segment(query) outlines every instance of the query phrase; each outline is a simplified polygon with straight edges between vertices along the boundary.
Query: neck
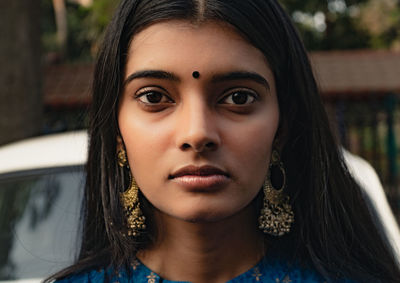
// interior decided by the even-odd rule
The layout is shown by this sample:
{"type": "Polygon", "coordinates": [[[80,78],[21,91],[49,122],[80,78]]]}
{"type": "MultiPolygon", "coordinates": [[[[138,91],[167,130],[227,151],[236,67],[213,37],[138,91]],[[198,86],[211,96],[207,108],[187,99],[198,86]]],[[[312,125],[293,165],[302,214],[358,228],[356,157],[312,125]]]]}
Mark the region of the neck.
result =
{"type": "Polygon", "coordinates": [[[238,214],[222,221],[210,223],[193,223],[181,220],[156,212],[155,220],[162,229],[155,244],[149,248],[139,253],[138,257],[145,265],[165,279],[171,280],[197,282],[225,282],[239,275],[254,266],[264,256],[264,236],[257,228],[257,217],[253,206],[249,206],[238,214]]]}

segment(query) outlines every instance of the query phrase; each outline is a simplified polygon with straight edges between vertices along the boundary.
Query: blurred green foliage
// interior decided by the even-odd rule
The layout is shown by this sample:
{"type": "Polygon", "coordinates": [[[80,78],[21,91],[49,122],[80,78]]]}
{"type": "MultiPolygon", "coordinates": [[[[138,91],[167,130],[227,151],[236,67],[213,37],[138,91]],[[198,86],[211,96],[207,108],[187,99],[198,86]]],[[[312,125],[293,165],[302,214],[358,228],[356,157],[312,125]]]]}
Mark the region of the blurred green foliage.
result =
{"type": "MultiPolygon", "coordinates": [[[[400,49],[400,0],[306,0],[302,1],[294,0],[279,0],[292,17],[302,38],[308,50],[354,49],[371,48],[389,48],[400,49]]],[[[92,5],[88,8],[66,1],[67,8],[68,36],[65,58],[69,60],[92,60],[97,52],[105,28],[111,19],[113,12],[120,0],[94,0],[92,5]]],[[[52,1],[48,0],[42,0],[43,11],[42,24],[42,40],[45,52],[56,52],[60,50],[56,41],[56,31],[52,1]]]]}
{"type": "MultiPolygon", "coordinates": [[[[88,54],[86,55],[94,56],[97,52],[99,45],[102,41],[103,35],[105,29],[112,17],[114,11],[120,0],[95,0],[90,8],[82,9],[82,7],[78,8],[82,14],[75,18],[76,25],[74,31],[81,43],[82,48],[83,48],[82,52],[85,50],[88,54]]],[[[79,43],[77,41],[77,46],[79,43]]]]}
{"type": "Polygon", "coordinates": [[[325,0],[327,1],[313,0],[300,1],[294,0],[280,0],[280,2],[294,19],[299,32],[303,39],[307,48],[311,50],[350,49],[370,48],[374,49],[385,48],[400,49],[400,0],[325,0]],[[321,14],[324,19],[324,28],[318,27],[318,18],[321,14]]]}
{"type": "MultiPolygon", "coordinates": [[[[68,31],[68,35],[65,58],[70,61],[78,60],[83,61],[91,60],[95,57],[105,29],[111,18],[116,7],[120,1],[118,0],[94,0],[90,7],[86,7],[66,1],[68,31]]],[[[42,42],[45,53],[53,52],[55,53],[60,52],[61,48],[57,45],[56,34],[56,27],[54,11],[52,1],[48,0],[42,0],[42,28],[42,42]]]]}

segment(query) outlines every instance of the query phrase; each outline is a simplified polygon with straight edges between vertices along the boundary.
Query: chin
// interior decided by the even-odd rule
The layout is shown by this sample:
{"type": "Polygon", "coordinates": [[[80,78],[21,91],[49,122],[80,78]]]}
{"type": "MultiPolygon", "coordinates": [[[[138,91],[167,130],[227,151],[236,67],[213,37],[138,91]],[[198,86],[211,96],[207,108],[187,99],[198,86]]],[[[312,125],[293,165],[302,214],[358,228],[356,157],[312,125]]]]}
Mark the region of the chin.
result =
{"type": "Polygon", "coordinates": [[[176,209],[170,216],[187,222],[203,224],[208,223],[212,223],[219,222],[232,217],[237,214],[240,210],[239,211],[228,209],[224,209],[221,207],[217,207],[197,208],[192,206],[185,210],[177,211],[176,209]]]}
{"type": "Polygon", "coordinates": [[[247,209],[251,201],[236,200],[227,198],[209,197],[194,198],[176,199],[168,202],[162,201],[153,203],[153,206],[161,218],[168,217],[166,218],[174,219],[191,223],[197,223],[202,224],[219,222],[230,219],[241,214],[241,212],[246,213],[247,209]]]}
{"type": "Polygon", "coordinates": [[[214,214],[210,215],[210,213],[203,213],[205,214],[201,214],[191,215],[186,217],[182,217],[181,220],[192,223],[196,224],[197,222],[198,224],[213,223],[218,222],[224,220],[226,217],[222,215],[217,214],[217,215],[214,214]]]}

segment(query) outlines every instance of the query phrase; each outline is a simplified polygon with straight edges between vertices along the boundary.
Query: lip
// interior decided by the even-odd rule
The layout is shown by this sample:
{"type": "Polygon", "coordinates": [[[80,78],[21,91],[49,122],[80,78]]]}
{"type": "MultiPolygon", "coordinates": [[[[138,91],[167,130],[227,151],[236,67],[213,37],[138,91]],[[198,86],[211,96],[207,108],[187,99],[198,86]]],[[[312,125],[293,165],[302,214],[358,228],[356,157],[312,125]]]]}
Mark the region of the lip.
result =
{"type": "Polygon", "coordinates": [[[228,177],[229,177],[229,174],[223,170],[213,166],[209,165],[199,166],[189,165],[179,169],[173,173],[169,176],[169,179],[172,179],[184,176],[189,176],[187,175],[194,176],[203,176],[218,175],[222,175],[228,177]]]}
{"type": "Polygon", "coordinates": [[[225,171],[219,168],[210,165],[200,166],[189,165],[181,168],[169,175],[168,179],[179,184],[187,189],[196,190],[213,190],[219,187],[226,185],[230,180],[229,174],[225,171]]]}

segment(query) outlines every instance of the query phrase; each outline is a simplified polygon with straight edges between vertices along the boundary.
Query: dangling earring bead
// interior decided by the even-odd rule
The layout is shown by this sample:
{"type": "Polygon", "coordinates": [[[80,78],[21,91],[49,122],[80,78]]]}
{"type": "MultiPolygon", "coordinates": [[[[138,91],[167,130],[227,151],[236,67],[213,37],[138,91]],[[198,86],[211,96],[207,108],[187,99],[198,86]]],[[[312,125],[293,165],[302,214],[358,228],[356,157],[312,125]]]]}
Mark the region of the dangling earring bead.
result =
{"type": "Polygon", "coordinates": [[[128,164],[126,152],[124,149],[122,149],[117,152],[117,160],[119,167],[123,168],[123,167],[127,166],[128,168],[128,164]]]}
{"type": "Polygon", "coordinates": [[[140,233],[146,229],[145,218],[140,208],[140,203],[138,194],[139,190],[138,186],[129,169],[126,153],[124,149],[118,151],[118,165],[121,167],[128,167],[130,180],[129,184],[129,188],[124,192],[120,193],[120,199],[123,205],[126,217],[127,217],[127,225],[128,235],[131,236],[136,237],[140,235],[140,233]]]}
{"type": "Polygon", "coordinates": [[[129,171],[130,177],[130,185],[128,189],[124,192],[120,194],[121,201],[124,207],[125,213],[127,218],[128,230],[128,235],[135,237],[139,236],[140,232],[146,229],[145,221],[145,217],[142,213],[140,208],[140,204],[138,195],[139,189],[135,181],[130,172],[129,171]]]}
{"type": "Polygon", "coordinates": [[[259,217],[259,227],[264,233],[276,236],[281,236],[290,232],[291,225],[294,221],[294,214],[291,206],[289,203],[289,196],[285,195],[283,191],[286,184],[286,173],[284,169],[283,164],[280,160],[279,153],[275,150],[273,150],[271,160],[267,177],[263,187],[264,195],[263,208],[261,209],[261,213],[259,217]],[[271,182],[271,170],[274,166],[278,166],[282,175],[282,184],[281,188],[277,189],[274,188],[271,182]]]}

